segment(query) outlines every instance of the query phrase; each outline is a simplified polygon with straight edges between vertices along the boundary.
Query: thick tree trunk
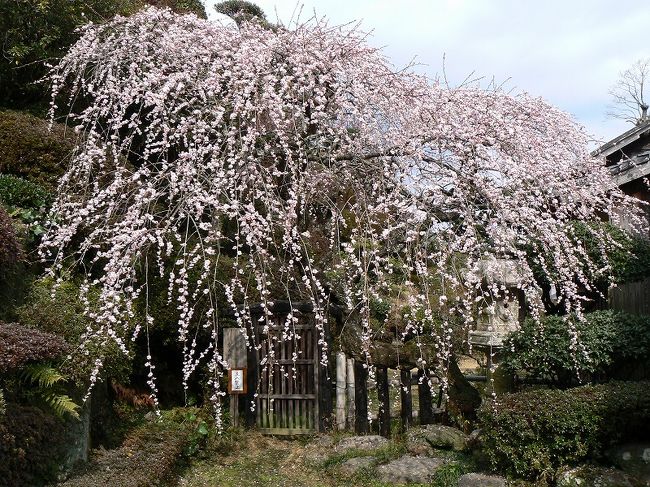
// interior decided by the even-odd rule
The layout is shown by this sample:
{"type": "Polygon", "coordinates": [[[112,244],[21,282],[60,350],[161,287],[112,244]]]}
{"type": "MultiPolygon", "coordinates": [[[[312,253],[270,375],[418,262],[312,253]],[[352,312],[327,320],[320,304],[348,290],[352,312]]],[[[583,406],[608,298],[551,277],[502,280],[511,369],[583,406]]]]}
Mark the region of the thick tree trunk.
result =
{"type": "Polygon", "coordinates": [[[476,416],[476,411],[481,403],[481,397],[479,391],[471,385],[469,381],[464,376],[454,357],[449,361],[448,374],[449,386],[448,393],[450,405],[456,412],[461,414],[467,419],[473,420],[476,416]]]}

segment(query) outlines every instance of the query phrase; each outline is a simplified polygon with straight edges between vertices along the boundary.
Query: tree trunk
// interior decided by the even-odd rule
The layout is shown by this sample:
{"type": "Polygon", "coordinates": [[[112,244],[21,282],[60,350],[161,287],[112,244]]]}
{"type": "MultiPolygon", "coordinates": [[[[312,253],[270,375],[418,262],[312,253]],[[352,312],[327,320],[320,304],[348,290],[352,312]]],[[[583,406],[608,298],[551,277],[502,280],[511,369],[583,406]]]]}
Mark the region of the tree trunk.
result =
{"type": "Polygon", "coordinates": [[[390,437],[390,407],[389,392],[388,369],[382,366],[378,366],[376,369],[376,378],[379,407],[379,411],[378,418],[380,435],[386,437],[390,437]]]}

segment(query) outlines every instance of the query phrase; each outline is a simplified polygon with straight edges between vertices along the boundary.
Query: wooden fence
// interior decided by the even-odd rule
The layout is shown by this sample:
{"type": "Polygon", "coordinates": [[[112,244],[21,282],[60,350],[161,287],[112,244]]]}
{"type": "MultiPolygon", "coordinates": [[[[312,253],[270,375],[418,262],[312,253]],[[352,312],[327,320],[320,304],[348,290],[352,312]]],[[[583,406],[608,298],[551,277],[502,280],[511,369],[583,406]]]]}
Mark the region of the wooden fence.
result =
{"type": "Polygon", "coordinates": [[[623,284],[610,289],[608,297],[609,301],[609,307],[613,309],[635,314],[643,314],[650,315],[650,278],[641,281],[623,284]]]}

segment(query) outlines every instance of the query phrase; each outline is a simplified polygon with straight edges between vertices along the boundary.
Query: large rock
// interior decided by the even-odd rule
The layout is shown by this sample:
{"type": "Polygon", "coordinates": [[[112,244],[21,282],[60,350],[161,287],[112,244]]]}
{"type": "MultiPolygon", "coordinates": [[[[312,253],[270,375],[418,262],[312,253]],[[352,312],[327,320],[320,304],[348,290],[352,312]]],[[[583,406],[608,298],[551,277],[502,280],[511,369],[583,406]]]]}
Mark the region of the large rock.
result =
{"type": "Polygon", "coordinates": [[[419,455],[428,455],[432,453],[434,449],[451,449],[456,451],[460,451],[466,449],[469,437],[461,431],[455,428],[447,426],[435,425],[427,425],[409,430],[406,436],[408,449],[412,454],[419,455]]]}
{"type": "Polygon", "coordinates": [[[461,476],[458,482],[458,487],[507,487],[507,482],[503,477],[476,473],[469,473],[461,476]]]}
{"type": "Polygon", "coordinates": [[[382,436],[376,435],[366,435],[364,436],[357,436],[345,437],[336,445],[335,450],[338,454],[344,452],[351,450],[359,450],[366,451],[378,449],[388,444],[388,440],[382,436]]]}
{"type": "Polygon", "coordinates": [[[559,473],[557,480],[557,487],[591,487],[595,486],[602,487],[636,487],[640,484],[636,480],[622,471],[614,469],[591,466],[581,466],[559,473]]]}
{"type": "Polygon", "coordinates": [[[359,473],[364,470],[371,468],[375,461],[374,457],[356,457],[346,460],[340,467],[340,471],[344,476],[351,477],[359,473]]]}
{"type": "Polygon", "coordinates": [[[627,473],[634,476],[648,485],[650,485],[650,443],[645,442],[643,443],[631,443],[625,444],[615,447],[608,451],[607,455],[611,462],[627,473]]]}
{"type": "Polygon", "coordinates": [[[382,482],[398,484],[414,483],[423,484],[429,483],[433,478],[437,469],[445,464],[446,460],[438,458],[405,456],[378,467],[377,471],[382,482]]]}

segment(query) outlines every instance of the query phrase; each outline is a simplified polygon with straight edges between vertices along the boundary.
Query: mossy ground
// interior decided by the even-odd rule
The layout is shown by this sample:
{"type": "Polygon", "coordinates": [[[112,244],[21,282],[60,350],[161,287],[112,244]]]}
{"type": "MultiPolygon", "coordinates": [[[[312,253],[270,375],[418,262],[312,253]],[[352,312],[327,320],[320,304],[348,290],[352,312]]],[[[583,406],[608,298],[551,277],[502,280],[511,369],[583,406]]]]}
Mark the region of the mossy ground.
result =
{"type": "MultiPolygon", "coordinates": [[[[405,447],[399,440],[392,442],[387,446],[372,452],[351,451],[344,453],[336,454],[331,447],[317,446],[305,438],[287,439],[265,436],[252,432],[248,432],[233,443],[229,450],[192,461],[179,480],[179,487],[251,487],[255,486],[282,487],[352,486],[367,487],[387,487],[392,484],[383,483],[378,478],[376,472],[377,466],[405,454],[405,447]],[[343,476],[339,468],[347,459],[359,456],[372,456],[375,460],[375,464],[352,477],[343,476]]],[[[427,485],[435,487],[452,487],[457,485],[458,477],[470,469],[471,460],[463,456],[441,452],[441,456],[446,455],[450,457],[448,465],[440,469],[434,481],[427,485]]],[[[409,484],[414,487],[421,484],[409,484]]]]}

